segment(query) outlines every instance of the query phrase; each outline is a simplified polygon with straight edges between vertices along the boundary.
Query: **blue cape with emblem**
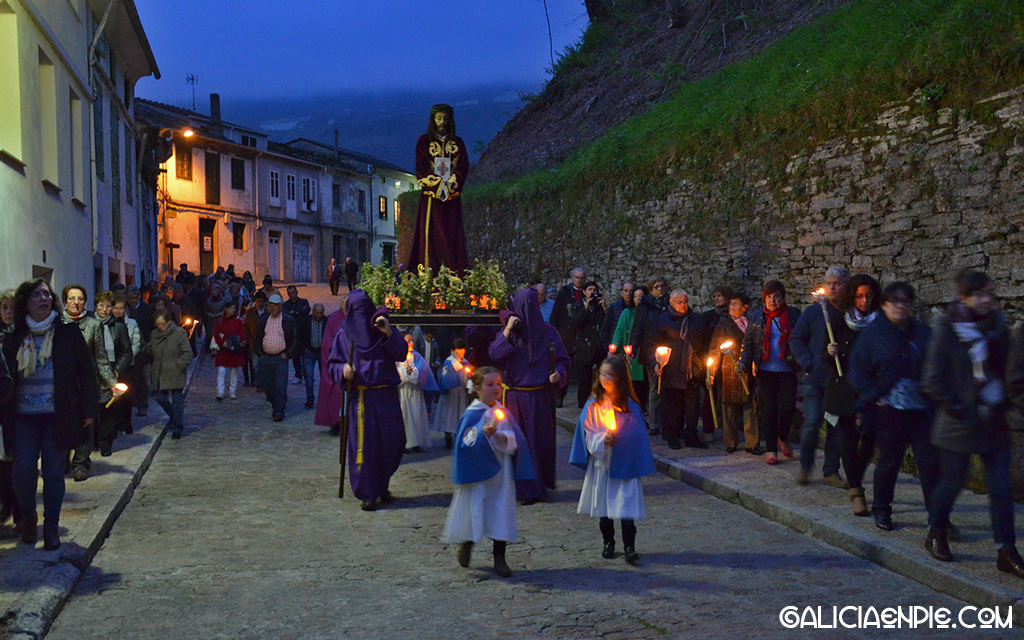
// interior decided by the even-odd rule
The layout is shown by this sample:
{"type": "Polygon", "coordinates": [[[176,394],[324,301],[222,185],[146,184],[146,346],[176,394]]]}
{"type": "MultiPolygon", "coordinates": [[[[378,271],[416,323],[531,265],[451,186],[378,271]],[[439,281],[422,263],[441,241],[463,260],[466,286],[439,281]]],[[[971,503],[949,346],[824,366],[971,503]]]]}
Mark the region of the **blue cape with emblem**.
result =
{"type": "MultiPolygon", "coordinates": [[[[629,412],[614,411],[617,438],[612,448],[609,476],[618,479],[631,479],[653,474],[656,470],[642,409],[635,401],[630,400],[628,406],[629,412]]],[[[592,428],[599,423],[598,406],[592,397],[581,411],[575,430],[569,461],[575,466],[586,471],[590,455],[585,439],[586,424],[590,424],[592,428]]]]}
{"type": "MultiPolygon", "coordinates": [[[[501,471],[501,465],[483,431],[483,427],[489,419],[491,408],[476,399],[467,409],[460,420],[459,426],[454,438],[453,479],[454,484],[467,484],[488,480],[501,471]],[[476,429],[475,438],[466,436],[472,429],[476,429]]],[[[515,435],[518,451],[512,456],[515,479],[520,480],[530,480],[535,478],[530,450],[525,436],[507,409],[497,401],[493,407],[503,407],[506,416],[505,420],[515,435]]]]}

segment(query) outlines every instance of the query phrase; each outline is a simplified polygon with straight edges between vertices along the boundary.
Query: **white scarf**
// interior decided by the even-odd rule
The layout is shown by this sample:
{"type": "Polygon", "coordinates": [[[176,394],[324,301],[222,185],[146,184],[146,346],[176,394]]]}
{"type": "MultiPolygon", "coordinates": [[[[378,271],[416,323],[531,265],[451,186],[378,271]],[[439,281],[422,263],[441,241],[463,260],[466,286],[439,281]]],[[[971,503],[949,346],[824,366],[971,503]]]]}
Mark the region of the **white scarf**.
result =
{"type": "Polygon", "coordinates": [[[37,369],[44,366],[51,356],[53,343],[53,327],[58,317],[56,310],[52,310],[48,316],[41,321],[37,322],[30,317],[25,318],[30,332],[19,348],[16,358],[19,374],[23,377],[28,377],[34,374],[37,369]],[[42,344],[37,354],[33,336],[44,336],[42,344]]]}
{"type": "Polygon", "coordinates": [[[971,322],[954,322],[952,327],[958,338],[962,342],[969,345],[968,354],[972,362],[973,375],[979,388],[978,395],[982,402],[988,405],[996,405],[1002,402],[1005,397],[1004,389],[1001,381],[997,379],[989,379],[984,366],[988,356],[988,337],[977,328],[977,323],[971,322]]]}

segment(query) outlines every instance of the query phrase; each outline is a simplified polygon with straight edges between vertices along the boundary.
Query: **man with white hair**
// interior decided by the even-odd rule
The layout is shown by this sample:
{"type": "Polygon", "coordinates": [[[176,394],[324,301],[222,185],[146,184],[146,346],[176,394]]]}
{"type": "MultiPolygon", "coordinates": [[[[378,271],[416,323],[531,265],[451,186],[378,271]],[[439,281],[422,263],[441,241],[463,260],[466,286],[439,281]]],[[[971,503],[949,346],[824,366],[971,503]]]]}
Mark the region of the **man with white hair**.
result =
{"type": "Polygon", "coordinates": [[[793,353],[802,369],[804,419],[800,441],[800,458],[801,468],[797,478],[798,484],[806,484],[813,467],[821,426],[825,422],[826,434],[824,449],[823,478],[825,483],[838,488],[849,489],[847,483],[839,474],[841,444],[838,429],[824,420],[823,399],[825,386],[828,378],[828,369],[821,356],[830,342],[823,309],[828,315],[829,321],[834,327],[844,321],[842,308],[850,275],[849,269],[835,264],[825,272],[824,286],[825,301],[822,307],[817,301],[805,309],[794,327],[790,343],[793,353]]]}

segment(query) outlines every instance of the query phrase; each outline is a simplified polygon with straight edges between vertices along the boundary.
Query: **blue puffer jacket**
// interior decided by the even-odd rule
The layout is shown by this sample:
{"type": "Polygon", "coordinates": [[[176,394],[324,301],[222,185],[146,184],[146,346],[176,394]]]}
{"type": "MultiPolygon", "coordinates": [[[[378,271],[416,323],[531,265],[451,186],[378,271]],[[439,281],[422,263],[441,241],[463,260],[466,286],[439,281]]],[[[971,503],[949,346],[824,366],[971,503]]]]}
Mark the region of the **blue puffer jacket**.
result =
{"type": "Polygon", "coordinates": [[[902,329],[890,321],[884,314],[880,315],[863,330],[854,345],[850,360],[849,380],[858,395],[858,412],[874,405],[878,400],[887,396],[898,381],[904,377],[920,381],[931,336],[931,327],[913,318],[908,329],[902,329]]]}

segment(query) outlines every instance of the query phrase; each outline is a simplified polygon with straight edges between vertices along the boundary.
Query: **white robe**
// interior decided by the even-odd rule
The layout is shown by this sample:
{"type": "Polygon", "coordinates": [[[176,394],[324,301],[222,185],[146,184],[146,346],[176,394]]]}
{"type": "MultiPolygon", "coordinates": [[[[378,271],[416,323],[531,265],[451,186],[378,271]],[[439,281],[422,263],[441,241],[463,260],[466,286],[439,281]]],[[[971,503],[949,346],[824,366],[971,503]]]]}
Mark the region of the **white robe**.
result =
{"type": "Polygon", "coordinates": [[[578,505],[578,513],[587,514],[593,517],[606,517],[614,519],[624,519],[641,520],[646,517],[645,503],[640,478],[620,479],[610,477],[609,468],[613,447],[605,446],[605,430],[592,430],[588,427],[585,435],[587,448],[590,455],[578,505]]]}
{"type": "MultiPolygon", "coordinates": [[[[441,539],[447,543],[478,542],[485,537],[501,541],[516,542],[518,538],[515,504],[515,484],[513,455],[517,450],[516,436],[512,429],[499,429],[488,440],[501,466],[500,472],[486,480],[475,483],[456,485],[441,539]]],[[[478,437],[483,436],[482,426],[490,420],[494,409],[501,404],[496,402],[485,414],[478,426],[478,437]]]]}
{"type": "Polygon", "coordinates": [[[424,449],[429,449],[431,445],[428,414],[424,394],[420,385],[418,369],[413,365],[411,374],[406,372],[406,363],[412,361],[404,361],[396,364],[401,380],[399,387],[400,404],[404,423],[406,439],[406,448],[412,448],[418,446],[424,449]]]}
{"type": "MultiPolygon", "coordinates": [[[[459,377],[462,383],[460,386],[448,390],[440,395],[432,417],[433,422],[432,427],[435,431],[455,434],[458,428],[459,422],[468,405],[468,393],[466,387],[466,371],[464,366],[459,373],[459,377]]],[[[450,356],[443,366],[449,366],[453,360],[450,356]]]]}

